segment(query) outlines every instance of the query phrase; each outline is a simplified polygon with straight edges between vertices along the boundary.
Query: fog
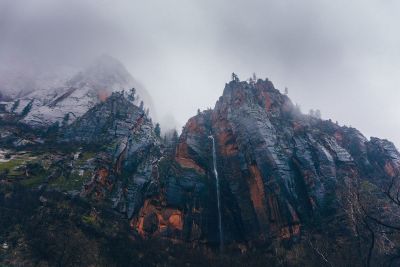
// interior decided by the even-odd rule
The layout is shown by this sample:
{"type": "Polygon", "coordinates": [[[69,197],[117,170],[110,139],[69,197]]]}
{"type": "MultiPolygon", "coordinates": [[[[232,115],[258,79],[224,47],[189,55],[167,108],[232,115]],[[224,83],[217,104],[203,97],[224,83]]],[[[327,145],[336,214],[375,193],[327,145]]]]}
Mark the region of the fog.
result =
{"type": "Polygon", "coordinates": [[[321,110],[323,117],[358,128],[367,136],[376,136],[394,141],[400,148],[400,110],[398,106],[400,99],[400,36],[398,32],[400,24],[400,2],[395,0],[346,1],[302,0],[260,1],[212,0],[150,0],[144,1],[120,0],[0,0],[0,82],[13,70],[25,70],[24,74],[42,72],[58,64],[79,65],[97,55],[105,53],[118,58],[151,95],[162,127],[166,128],[173,124],[180,127],[200,109],[214,106],[232,72],[237,73],[241,79],[247,79],[254,71],[260,79],[268,77],[279,90],[288,87],[293,102],[300,104],[304,113],[312,108],[321,110]]]}

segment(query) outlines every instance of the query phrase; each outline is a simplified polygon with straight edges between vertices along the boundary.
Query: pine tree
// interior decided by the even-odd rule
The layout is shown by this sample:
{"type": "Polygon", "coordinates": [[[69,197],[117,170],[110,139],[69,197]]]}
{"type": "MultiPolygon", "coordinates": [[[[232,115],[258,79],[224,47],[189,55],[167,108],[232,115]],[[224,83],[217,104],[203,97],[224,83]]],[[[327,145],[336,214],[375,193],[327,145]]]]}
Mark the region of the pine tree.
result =
{"type": "Polygon", "coordinates": [[[33,104],[33,100],[32,100],[26,105],[28,106],[25,106],[21,114],[22,117],[25,117],[31,110],[33,104]]]}
{"type": "Polygon", "coordinates": [[[11,107],[11,112],[15,112],[18,107],[20,103],[20,100],[18,100],[14,102],[12,108],[11,107]]]}
{"type": "Polygon", "coordinates": [[[156,123],[154,131],[156,135],[156,136],[160,138],[161,131],[160,126],[160,124],[158,123],[156,123]]]}
{"type": "Polygon", "coordinates": [[[173,130],[172,140],[174,144],[177,144],[179,139],[178,133],[176,129],[173,130]]]}
{"type": "Polygon", "coordinates": [[[239,82],[239,80],[238,76],[234,73],[232,73],[232,81],[237,82],[239,82]]]}
{"type": "Polygon", "coordinates": [[[62,122],[62,127],[66,127],[68,124],[68,122],[70,118],[70,114],[68,113],[66,114],[65,115],[62,122]]]}
{"type": "Polygon", "coordinates": [[[136,89],[135,88],[131,88],[128,93],[128,100],[132,102],[135,100],[136,89]]]}

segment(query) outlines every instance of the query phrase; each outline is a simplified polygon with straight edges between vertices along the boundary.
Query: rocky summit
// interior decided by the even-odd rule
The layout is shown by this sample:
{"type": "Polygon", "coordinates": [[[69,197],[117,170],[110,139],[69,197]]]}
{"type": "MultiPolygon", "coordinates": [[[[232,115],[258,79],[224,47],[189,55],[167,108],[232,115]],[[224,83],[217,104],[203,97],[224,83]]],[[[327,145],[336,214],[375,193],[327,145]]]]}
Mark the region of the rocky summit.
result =
{"type": "Polygon", "coordinates": [[[367,139],[358,130],[312,115],[306,115],[267,79],[240,81],[234,75],[213,109],[200,112],[186,123],[181,134],[163,138],[146,111],[135,99],[135,91],[113,92],[71,122],[42,129],[32,128],[10,109],[2,110],[0,133],[0,246],[0,262],[8,266],[398,266],[400,262],[400,199],[400,154],[392,142],[376,138],[367,139]]]}
{"type": "MultiPolygon", "coordinates": [[[[66,72],[59,71],[55,73],[32,78],[32,80],[25,81],[22,75],[10,79],[10,84],[0,81],[0,86],[9,85],[5,88],[0,88],[6,92],[8,87],[11,90],[18,91],[18,83],[29,83],[31,89],[28,94],[23,94],[25,90],[21,89],[17,97],[1,102],[9,112],[19,116],[20,121],[32,127],[37,128],[48,127],[56,123],[60,124],[65,123],[70,124],[83,115],[91,108],[100,102],[104,101],[112,92],[127,88],[135,87],[143,100],[145,100],[148,105],[152,105],[150,95],[140,86],[126,69],[124,65],[116,59],[107,55],[103,55],[92,62],[86,67],[82,69],[73,69],[66,72]]],[[[12,95],[4,95],[9,99],[12,95]]],[[[140,97],[136,97],[138,105],[140,97]]]]}

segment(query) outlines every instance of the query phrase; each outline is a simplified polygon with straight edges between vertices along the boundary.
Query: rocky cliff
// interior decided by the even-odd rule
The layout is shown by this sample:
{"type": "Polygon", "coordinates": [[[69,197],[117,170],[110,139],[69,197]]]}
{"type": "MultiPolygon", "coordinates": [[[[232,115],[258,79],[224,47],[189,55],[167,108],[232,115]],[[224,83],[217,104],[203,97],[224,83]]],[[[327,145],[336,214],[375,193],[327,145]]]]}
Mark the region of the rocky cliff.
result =
{"type": "MultiPolygon", "coordinates": [[[[36,213],[29,212],[29,221],[44,221],[51,214],[49,225],[59,224],[67,216],[62,211],[69,212],[68,223],[85,241],[91,257],[102,261],[101,265],[110,265],[109,255],[117,255],[103,237],[114,240],[113,227],[129,244],[148,244],[133,256],[127,251],[122,262],[141,263],[155,266],[163,261],[165,265],[188,264],[192,252],[203,260],[190,261],[193,265],[204,264],[241,266],[246,265],[263,266],[266,262],[281,266],[372,266],[396,264],[400,239],[400,230],[397,219],[400,214],[400,154],[391,142],[375,138],[367,139],[358,130],[304,114],[268,80],[241,82],[236,79],[226,84],[223,94],[212,109],[206,110],[189,119],[178,139],[161,140],[154,130],[152,122],[142,107],[138,107],[126,92],[115,92],[70,124],[62,127],[55,133],[41,134],[41,141],[29,142],[17,149],[12,138],[4,147],[0,159],[7,168],[0,169],[2,188],[0,194],[6,216],[0,217],[5,228],[0,233],[9,241],[17,236],[26,242],[14,242],[12,251],[34,251],[38,244],[31,240],[29,228],[16,231],[18,222],[23,220],[24,203],[34,199],[36,213]],[[158,244],[167,250],[166,260],[143,256],[143,251],[153,249],[158,244]],[[7,218],[18,213],[17,224],[7,218]],[[182,253],[173,257],[169,252],[179,249],[182,253]],[[22,194],[18,189],[21,185],[27,193],[22,194]],[[57,192],[65,193],[60,201],[57,192]]],[[[1,129],[7,138],[14,136],[13,131],[24,140],[34,140],[35,132],[22,129],[19,125],[8,124],[1,129]]],[[[29,254],[28,258],[43,257],[29,254]]],[[[114,244],[121,246],[122,239],[114,244]]],[[[50,265],[57,259],[50,259],[50,265]]]]}
{"type": "Polygon", "coordinates": [[[81,193],[82,197],[111,201],[113,207],[130,218],[143,203],[144,188],[150,186],[153,182],[153,167],[161,156],[159,140],[155,134],[152,122],[144,110],[128,100],[124,92],[114,92],[111,96],[88,112],[65,129],[63,142],[72,142],[97,146],[98,155],[95,172],[90,181],[86,183],[81,193]]]}
{"type": "MultiPolygon", "coordinates": [[[[225,244],[254,242],[273,242],[277,240],[291,242],[304,242],[316,228],[320,234],[334,235],[335,242],[351,242],[361,237],[360,229],[365,227],[364,217],[367,203],[363,200],[365,185],[381,193],[387,190],[400,175],[400,154],[391,142],[374,138],[368,140],[356,129],[337,125],[332,122],[301,114],[286,95],[281,94],[268,79],[255,82],[245,82],[233,81],[227,84],[214,109],[205,111],[190,119],[184,128],[179,140],[169,173],[165,174],[161,197],[165,202],[152,204],[153,198],[148,200],[140,212],[135,228],[144,236],[168,236],[168,232],[174,232],[174,236],[184,240],[219,244],[216,184],[212,161],[212,144],[209,135],[216,139],[216,160],[220,183],[223,240],[225,244]],[[164,223],[163,214],[173,209],[177,223],[170,226],[164,223]]],[[[386,203],[382,207],[398,214],[398,210],[386,203]]],[[[385,196],[375,194],[376,199],[381,199],[385,196]]]]}

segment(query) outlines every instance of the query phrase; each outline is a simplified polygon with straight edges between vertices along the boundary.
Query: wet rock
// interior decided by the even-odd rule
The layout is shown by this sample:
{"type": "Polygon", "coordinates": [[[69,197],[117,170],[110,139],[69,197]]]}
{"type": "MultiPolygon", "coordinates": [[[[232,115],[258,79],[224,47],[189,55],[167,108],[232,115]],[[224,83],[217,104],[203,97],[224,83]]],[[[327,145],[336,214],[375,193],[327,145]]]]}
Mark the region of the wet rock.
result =
{"type": "MultiPolygon", "coordinates": [[[[157,197],[158,201],[154,208],[159,212],[172,207],[181,211],[183,226],[180,238],[188,240],[201,240],[212,243],[218,243],[216,191],[213,172],[211,144],[208,136],[213,135],[216,141],[217,159],[217,168],[221,182],[222,225],[225,242],[257,240],[298,240],[307,226],[324,221],[335,221],[332,225],[347,235],[355,235],[356,187],[358,182],[368,178],[369,169],[373,168],[380,181],[385,181],[385,177],[397,174],[399,167],[399,154],[391,143],[377,139],[368,140],[354,128],[342,127],[331,122],[309,117],[301,114],[286,95],[282,95],[269,80],[259,80],[254,83],[234,81],[227,84],[214,109],[205,111],[190,119],[183,129],[172,162],[172,170],[163,177],[164,185],[157,197]]],[[[139,226],[141,232],[145,231],[147,237],[153,235],[139,226]]],[[[144,213],[149,208],[142,208],[140,213],[144,213]]]]}
{"type": "Polygon", "coordinates": [[[129,218],[138,212],[143,202],[143,198],[147,185],[153,180],[153,162],[160,157],[159,143],[154,133],[152,122],[141,108],[135,105],[127,99],[123,92],[115,92],[102,103],[97,105],[67,128],[62,141],[75,142],[90,145],[96,145],[104,152],[102,157],[98,157],[96,165],[97,169],[92,178],[86,185],[81,195],[86,197],[90,197],[100,201],[110,200],[114,208],[123,213],[129,218]]]}

